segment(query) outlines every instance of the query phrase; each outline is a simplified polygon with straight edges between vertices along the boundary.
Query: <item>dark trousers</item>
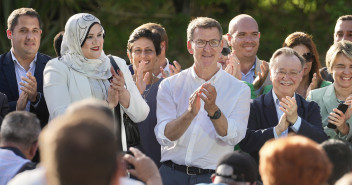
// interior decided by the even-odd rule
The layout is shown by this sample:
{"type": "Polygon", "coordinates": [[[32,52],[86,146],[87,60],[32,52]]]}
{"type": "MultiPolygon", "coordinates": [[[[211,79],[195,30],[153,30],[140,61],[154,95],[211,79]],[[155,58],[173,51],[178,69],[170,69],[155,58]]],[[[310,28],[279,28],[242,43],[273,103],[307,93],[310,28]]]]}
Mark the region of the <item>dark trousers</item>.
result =
{"type": "Polygon", "coordinates": [[[211,183],[211,173],[207,174],[195,175],[188,175],[184,172],[179,171],[172,168],[163,164],[160,166],[159,171],[161,175],[163,184],[166,185],[192,185],[200,183],[211,183]]]}

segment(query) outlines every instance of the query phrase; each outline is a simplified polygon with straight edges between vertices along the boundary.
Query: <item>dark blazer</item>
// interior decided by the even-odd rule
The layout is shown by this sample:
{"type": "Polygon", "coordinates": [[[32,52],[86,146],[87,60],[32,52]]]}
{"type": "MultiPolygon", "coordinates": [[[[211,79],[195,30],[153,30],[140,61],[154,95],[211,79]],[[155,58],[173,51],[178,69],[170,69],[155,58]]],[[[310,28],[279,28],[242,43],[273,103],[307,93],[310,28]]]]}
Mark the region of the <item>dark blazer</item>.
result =
{"type": "MultiPolygon", "coordinates": [[[[245,137],[240,143],[240,148],[246,152],[250,153],[258,162],[258,158],[259,160],[258,152],[265,142],[274,137],[273,129],[278,123],[278,119],[273,97],[272,94],[272,89],[270,92],[259,97],[252,102],[250,106],[250,113],[248,122],[248,126],[245,137]]],[[[298,116],[300,116],[302,122],[297,134],[305,136],[319,143],[320,143],[328,139],[327,135],[324,132],[322,125],[322,121],[320,113],[320,109],[317,103],[313,102],[309,102],[296,93],[295,100],[296,98],[297,106],[298,116]]]]}
{"type": "Polygon", "coordinates": [[[0,92],[0,127],[2,123],[2,121],[5,116],[9,111],[9,107],[8,102],[6,95],[0,92]]]}
{"type": "MultiPolygon", "coordinates": [[[[0,91],[7,95],[10,111],[15,111],[17,102],[19,96],[17,83],[15,69],[13,60],[10,52],[0,55],[0,91]]],[[[41,99],[36,109],[32,106],[30,107],[30,111],[37,115],[41,122],[42,127],[47,124],[49,115],[43,93],[43,73],[46,63],[52,58],[48,56],[40,53],[38,53],[37,56],[36,66],[34,75],[36,79],[37,83],[37,92],[41,92],[41,99]]]]}

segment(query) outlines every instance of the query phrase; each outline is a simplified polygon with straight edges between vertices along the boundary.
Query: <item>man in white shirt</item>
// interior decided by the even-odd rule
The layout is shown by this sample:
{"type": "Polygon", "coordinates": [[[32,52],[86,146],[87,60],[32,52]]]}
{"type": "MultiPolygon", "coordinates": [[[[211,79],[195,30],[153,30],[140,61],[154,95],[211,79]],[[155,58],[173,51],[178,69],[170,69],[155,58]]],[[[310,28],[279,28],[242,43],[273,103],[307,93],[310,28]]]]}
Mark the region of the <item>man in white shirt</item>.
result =
{"type": "Polygon", "coordinates": [[[222,34],[222,29],[220,24],[214,19],[203,17],[198,17],[190,22],[187,31],[187,46],[189,53],[193,55],[194,62],[193,66],[175,75],[165,79],[160,85],[157,97],[157,116],[158,122],[154,130],[158,141],[161,145],[161,159],[162,165],[159,169],[163,180],[163,184],[171,185],[205,183],[211,183],[210,175],[215,171],[217,161],[224,155],[231,152],[236,144],[242,140],[245,134],[249,112],[250,92],[249,87],[221,69],[221,64],[217,65],[218,59],[223,47],[222,34]]]}
{"type": "MultiPolygon", "coordinates": [[[[229,24],[228,36],[229,44],[232,49],[232,54],[230,57],[241,65],[239,65],[241,73],[242,80],[249,83],[253,83],[255,90],[259,89],[263,86],[270,85],[271,82],[268,76],[268,63],[259,59],[257,56],[259,46],[260,36],[258,25],[255,19],[249,15],[245,14],[240,14],[232,19],[229,24]]],[[[261,92],[258,90],[257,94],[261,92]]]]}

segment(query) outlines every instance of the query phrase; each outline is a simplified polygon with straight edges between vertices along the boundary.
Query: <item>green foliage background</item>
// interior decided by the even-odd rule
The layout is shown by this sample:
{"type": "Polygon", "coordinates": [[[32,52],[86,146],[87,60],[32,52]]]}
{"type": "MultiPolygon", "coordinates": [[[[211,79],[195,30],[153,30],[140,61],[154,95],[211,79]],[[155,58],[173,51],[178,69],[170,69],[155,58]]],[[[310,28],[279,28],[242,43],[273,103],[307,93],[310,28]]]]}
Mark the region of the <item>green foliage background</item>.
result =
{"type": "Polygon", "coordinates": [[[238,14],[245,13],[252,16],[257,20],[261,34],[258,57],[268,61],[275,50],[281,47],[283,41],[287,35],[295,31],[303,31],[312,35],[319,51],[322,65],[325,66],[324,61],[326,51],[333,42],[333,32],[336,20],[339,16],[347,14],[352,14],[352,0],[300,0],[54,0],[0,0],[0,32],[0,53],[8,52],[11,46],[9,41],[6,36],[7,22],[7,18],[13,10],[22,7],[30,7],[36,9],[39,13],[44,24],[40,52],[55,56],[55,54],[52,44],[53,38],[59,31],[64,30],[65,23],[69,17],[76,13],[85,12],[91,13],[100,19],[106,32],[104,47],[104,52],[122,57],[129,63],[126,53],[126,46],[129,35],[135,28],[144,23],[149,22],[156,22],[161,24],[166,28],[169,38],[169,48],[167,52],[167,57],[171,60],[178,60],[184,69],[192,65],[192,56],[186,51],[186,29],[190,20],[198,16],[204,16],[211,17],[219,21],[222,25],[225,33],[228,29],[228,24],[231,19],[238,14]]]}

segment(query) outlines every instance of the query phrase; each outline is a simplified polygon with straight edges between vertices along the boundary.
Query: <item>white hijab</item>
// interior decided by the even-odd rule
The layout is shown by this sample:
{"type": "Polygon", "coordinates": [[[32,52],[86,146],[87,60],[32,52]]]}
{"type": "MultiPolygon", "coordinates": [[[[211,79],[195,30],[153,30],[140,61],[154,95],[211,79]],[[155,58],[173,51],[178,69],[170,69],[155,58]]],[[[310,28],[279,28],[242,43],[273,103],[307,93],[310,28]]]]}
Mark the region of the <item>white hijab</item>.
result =
{"type": "Polygon", "coordinates": [[[81,46],[84,41],[92,26],[97,23],[100,25],[100,21],[94,16],[90,14],[86,13],[80,13],[74,15],[70,17],[65,26],[65,31],[61,47],[61,52],[62,56],[59,60],[66,64],[70,68],[74,70],[83,74],[84,76],[95,79],[105,80],[111,77],[110,67],[111,67],[110,61],[103,51],[98,59],[87,59],[83,54],[81,46]]]}
{"type": "MultiPolygon", "coordinates": [[[[90,14],[84,13],[80,13],[74,15],[70,17],[65,26],[65,31],[61,47],[61,51],[62,57],[58,59],[69,67],[69,68],[78,72],[87,77],[90,83],[92,96],[98,99],[105,100],[107,99],[108,89],[110,84],[107,79],[111,77],[111,73],[110,71],[111,65],[110,60],[103,51],[98,59],[87,59],[83,54],[81,45],[82,46],[91,28],[95,23],[100,25],[100,21],[94,16],[90,14]]],[[[102,29],[104,34],[103,27],[102,29]]]]}

